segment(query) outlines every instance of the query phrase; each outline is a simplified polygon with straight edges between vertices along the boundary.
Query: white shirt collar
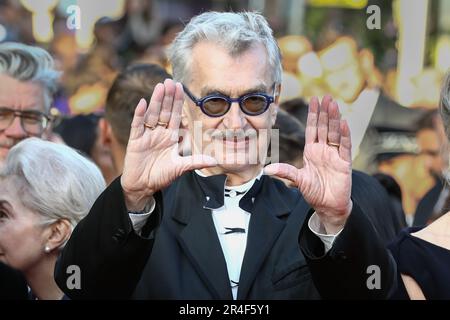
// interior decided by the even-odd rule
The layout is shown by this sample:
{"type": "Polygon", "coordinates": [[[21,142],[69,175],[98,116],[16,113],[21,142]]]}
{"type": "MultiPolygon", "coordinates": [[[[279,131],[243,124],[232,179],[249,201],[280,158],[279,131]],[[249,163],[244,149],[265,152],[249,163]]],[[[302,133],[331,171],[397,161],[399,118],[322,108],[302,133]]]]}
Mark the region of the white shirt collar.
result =
{"type": "MultiPolygon", "coordinates": [[[[226,189],[234,190],[240,192],[250,189],[256,180],[257,178],[258,180],[262,177],[263,173],[263,170],[261,170],[259,174],[256,177],[241,185],[233,186],[226,186],[225,185],[226,189]]],[[[195,173],[200,176],[203,177],[208,177],[204,173],[199,170],[195,170],[195,173]]]]}

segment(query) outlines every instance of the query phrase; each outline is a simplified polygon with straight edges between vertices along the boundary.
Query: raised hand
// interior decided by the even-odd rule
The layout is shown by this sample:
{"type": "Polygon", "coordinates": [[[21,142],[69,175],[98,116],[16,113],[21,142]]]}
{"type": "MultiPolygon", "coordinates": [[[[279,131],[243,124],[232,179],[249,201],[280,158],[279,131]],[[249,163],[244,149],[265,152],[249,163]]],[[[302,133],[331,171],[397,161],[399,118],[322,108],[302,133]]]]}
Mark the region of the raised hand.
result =
{"type": "Polygon", "coordinates": [[[329,96],[325,96],[320,104],[316,97],[312,98],[309,107],[305,137],[304,161],[304,167],[300,169],[288,164],[271,164],[265,167],[265,174],[274,175],[291,180],[299,189],[305,199],[316,211],[327,233],[333,234],[342,229],[352,209],[352,203],[350,198],[351,190],[351,141],[349,127],[345,120],[341,120],[340,114],[337,103],[329,96]]]}
{"type": "Polygon", "coordinates": [[[123,174],[121,178],[121,183],[124,193],[127,209],[131,211],[139,211],[143,209],[151,196],[156,192],[166,187],[185,172],[191,170],[214,166],[218,163],[213,157],[199,155],[182,157],[178,153],[178,133],[180,126],[182,109],[184,98],[182,85],[168,78],[164,83],[156,85],[148,107],[145,100],[141,99],[136,107],[125,157],[123,174]]]}

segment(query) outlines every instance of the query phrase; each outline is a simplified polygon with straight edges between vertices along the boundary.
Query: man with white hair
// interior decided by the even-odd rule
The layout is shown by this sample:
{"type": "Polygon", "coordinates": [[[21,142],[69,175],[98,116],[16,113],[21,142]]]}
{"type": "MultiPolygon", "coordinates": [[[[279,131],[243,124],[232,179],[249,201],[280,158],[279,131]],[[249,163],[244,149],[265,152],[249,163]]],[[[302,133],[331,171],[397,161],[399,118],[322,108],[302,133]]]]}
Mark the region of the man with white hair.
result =
{"type": "Polygon", "coordinates": [[[53,60],[49,53],[43,49],[18,43],[0,43],[0,166],[6,157],[9,151],[15,144],[28,137],[45,137],[49,135],[50,110],[54,93],[56,92],[59,72],[55,70],[53,60]]]}
{"type": "Polygon", "coordinates": [[[58,285],[70,298],[205,299],[279,299],[352,298],[383,298],[387,296],[395,278],[395,268],[366,211],[376,206],[369,198],[373,191],[370,184],[352,177],[350,133],[346,122],[341,120],[337,104],[328,96],[320,104],[317,98],[311,100],[307,123],[303,167],[299,169],[289,165],[273,163],[265,167],[269,143],[277,112],[282,70],[279,49],[266,20],[257,13],[207,12],[193,18],[173,42],[169,56],[172,64],[174,80],[168,79],[156,86],[149,104],[143,98],[136,107],[125,158],[123,175],[112,183],[97,200],[87,217],[80,222],[60,257],[55,272],[58,285]],[[75,263],[81,270],[81,287],[77,290],[67,286],[70,275],[66,270],[75,263]],[[182,136],[184,141],[189,140],[192,155],[179,155],[180,126],[189,128],[189,135],[182,136]],[[379,283],[368,286],[368,267],[374,265],[379,267],[379,283]],[[267,175],[274,175],[291,180],[296,187],[289,188],[282,182],[267,175]],[[352,180],[360,195],[353,199],[352,180]]]}

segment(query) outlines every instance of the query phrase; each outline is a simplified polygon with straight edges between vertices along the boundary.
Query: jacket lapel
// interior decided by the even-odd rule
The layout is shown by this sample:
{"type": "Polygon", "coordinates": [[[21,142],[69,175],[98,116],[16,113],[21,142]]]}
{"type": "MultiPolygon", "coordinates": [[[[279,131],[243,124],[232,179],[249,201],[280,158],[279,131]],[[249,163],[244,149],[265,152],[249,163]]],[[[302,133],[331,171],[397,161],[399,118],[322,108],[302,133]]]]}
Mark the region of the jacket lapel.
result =
{"type": "MultiPolygon", "coordinates": [[[[223,206],[223,188],[226,176],[219,178],[216,176],[210,180],[211,187],[206,193],[203,188],[204,180],[200,184],[195,173],[190,173],[183,181],[181,188],[177,194],[181,195],[181,199],[177,200],[177,204],[172,218],[179,223],[185,225],[177,235],[178,240],[186,255],[211,293],[214,299],[232,300],[232,296],[230,284],[225,260],[212,218],[211,211],[205,206],[214,204],[218,196],[207,192],[216,192],[221,189],[222,204],[223,206]]],[[[220,207],[220,203],[216,204],[220,207]]]]}
{"type": "MultiPolygon", "coordinates": [[[[220,208],[223,204],[223,195],[226,176],[200,177],[192,172],[183,176],[177,189],[172,191],[179,197],[174,204],[172,217],[181,227],[176,235],[180,244],[188,258],[211,293],[214,299],[232,300],[232,293],[225,258],[215,228],[210,209],[220,208]]],[[[249,292],[259,270],[285,225],[285,221],[279,218],[289,214],[293,207],[292,198],[298,199],[298,197],[290,197],[285,194],[290,190],[280,182],[276,185],[273,179],[263,175],[261,181],[257,182],[241,200],[240,207],[247,211],[252,213],[249,226],[246,251],[244,257],[239,280],[238,299],[246,299],[249,292]]]]}
{"type": "Polygon", "coordinates": [[[212,219],[211,214],[207,210],[203,209],[193,216],[188,224],[183,230],[180,235],[180,241],[187,255],[212,293],[215,299],[232,299],[231,289],[225,259],[221,247],[212,219]]]}
{"type": "Polygon", "coordinates": [[[259,270],[281,232],[285,226],[285,221],[281,220],[280,217],[290,213],[291,208],[286,198],[282,196],[275,187],[272,180],[266,176],[262,176],[262,185],[261,190],[256,198],[253,208],[251,210],[252,215],[250,221],[246,249],[240,275],[238,294],[237,299],[247,299],[247,296],[259,270]]]}

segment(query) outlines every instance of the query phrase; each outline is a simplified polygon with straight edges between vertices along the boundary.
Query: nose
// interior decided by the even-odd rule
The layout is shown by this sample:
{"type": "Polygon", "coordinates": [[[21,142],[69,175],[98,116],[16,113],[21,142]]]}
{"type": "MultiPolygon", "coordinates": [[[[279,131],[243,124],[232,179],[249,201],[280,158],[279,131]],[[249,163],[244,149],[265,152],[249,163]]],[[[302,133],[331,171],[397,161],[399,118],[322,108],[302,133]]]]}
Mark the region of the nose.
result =
{"type": "Polygon", "coordinates": [[[227,129],[240,129],[244,128],[246,124],[246,120],[245,115],[240,108],[239,104],[237,102],[233,102],[230,109],[225,116],[224,120],[223,121],[227,129]]]}
{"type": "Polygon", "coordinates": [[[27,135],[27,134],[23,129],[20,122],[20,118],[16,116],[10,126],[4,131],[6,136],[16,139],[22,139],[28,136],[27,135]]]}

